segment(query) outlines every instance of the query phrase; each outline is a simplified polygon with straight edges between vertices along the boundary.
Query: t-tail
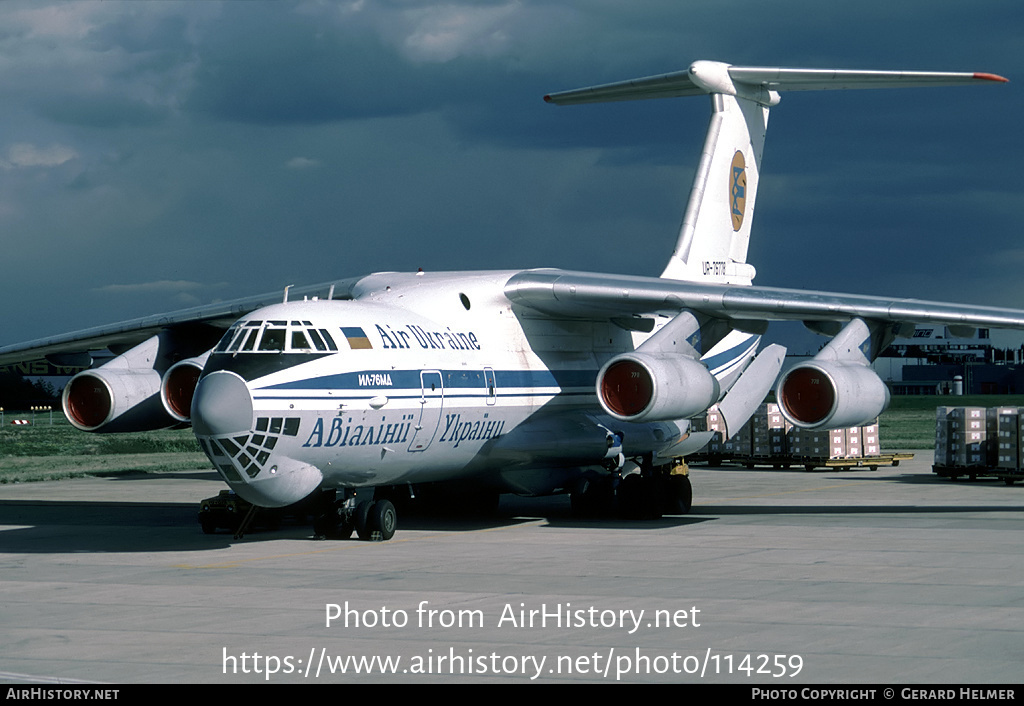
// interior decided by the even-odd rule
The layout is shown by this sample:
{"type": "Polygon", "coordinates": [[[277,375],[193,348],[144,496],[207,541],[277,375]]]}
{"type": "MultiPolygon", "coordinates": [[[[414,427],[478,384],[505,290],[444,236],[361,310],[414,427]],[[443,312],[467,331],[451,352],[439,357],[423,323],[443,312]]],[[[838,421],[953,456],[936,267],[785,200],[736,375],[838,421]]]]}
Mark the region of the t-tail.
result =
{"type": "Polygon", "coordinates": [[[755,206],[769,109],[780,102],[779,91],[955,85],[1007,80],[997,75],[980,73],[869,71],[742,67],[711,61],[696,61],[687,70],[551,94],[544,100],[561,105],[711,94],[712,115],[674,252],[661,277],[696,282],[750,285],[756,270],[746,260],[755,206]]]}

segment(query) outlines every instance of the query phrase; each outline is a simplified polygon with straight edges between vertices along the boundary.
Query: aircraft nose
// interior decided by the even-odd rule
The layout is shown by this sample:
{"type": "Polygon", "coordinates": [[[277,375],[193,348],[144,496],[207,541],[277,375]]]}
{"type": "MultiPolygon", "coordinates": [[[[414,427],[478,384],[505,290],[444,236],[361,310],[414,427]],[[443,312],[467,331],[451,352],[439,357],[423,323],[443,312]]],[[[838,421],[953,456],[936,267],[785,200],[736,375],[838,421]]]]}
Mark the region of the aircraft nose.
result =
{"type": "Polygon", "coordinates": [[[199,382],[194,393],[191,410],[191,418],[194,431],[198,434],[206,436],[225,436],[247,432],[253,427],[253,401],[246,382],[234,372],[218,371],[203,377],[199,382]]]}

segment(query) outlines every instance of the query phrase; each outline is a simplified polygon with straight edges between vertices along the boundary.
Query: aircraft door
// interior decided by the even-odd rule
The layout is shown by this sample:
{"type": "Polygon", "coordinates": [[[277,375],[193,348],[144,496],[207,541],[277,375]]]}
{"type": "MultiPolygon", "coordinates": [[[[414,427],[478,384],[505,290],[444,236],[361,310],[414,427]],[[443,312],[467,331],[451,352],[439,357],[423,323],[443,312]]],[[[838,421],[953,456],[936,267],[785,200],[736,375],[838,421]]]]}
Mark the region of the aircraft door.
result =
{"type": "Polygon", "coordinates": [[[485,385],[487,389],[487,394],[486,401],[487,405],[494,405],[496,401],[496,397],[497,391],[494,370],[488,367],[484,369],[484,375],[485,385]]]}
{"type": "Polygon", "coordinates": [[[443,407],[443,391],[442,378],[439,370],[420,371],[421,385],[421,393],[419,417],[415,427],[415,432],[408,449],[409,453],[423,451],[428,448],[435,435],[438,428],[443,407]]]}

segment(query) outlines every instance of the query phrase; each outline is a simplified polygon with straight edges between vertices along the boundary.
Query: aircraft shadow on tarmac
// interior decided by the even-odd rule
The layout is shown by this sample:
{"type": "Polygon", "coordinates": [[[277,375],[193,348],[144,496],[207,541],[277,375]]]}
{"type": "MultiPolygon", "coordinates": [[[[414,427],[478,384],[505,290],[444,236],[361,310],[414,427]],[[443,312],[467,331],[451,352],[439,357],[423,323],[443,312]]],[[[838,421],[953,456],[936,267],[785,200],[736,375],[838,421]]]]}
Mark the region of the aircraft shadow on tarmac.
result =
{"type": "MultiPolygon", "coordinates": [[[[284,539],[313,541],[311,518],[284,518],[277,527],[269,528],[257,524],[238,541],[228,529],[204,535],[197,522],[197,503],[135,503],[68,501],[0,500],[0,523],[16,527],[0,532],[0,552],[35,554],[87,552],[140,552],[203,551],[227,548],[233,544],[284,539]]],[[[620,531],[646,531],[679,528],[715,520],[718,516],[757,515],[773,516],[864,515],[886,514],[903,515],[1024,511],[1024,507],[979,504],[950,506],[898,504],[853,505],[770,505],[753,503],[740,505],[696,504],[687,516],[666,516],[656,520],[629,520],[612,517],[580,519],[573,515],[567,497],[544,498],[504,498],[495,514],[489,517],[463,517],[416,511],[403,514],[398,531],[474,532],[543,521],[536,528],[573,528],[620,531]]],[[[890,477],[870,480],[894,480],[890,477]]]]}
{"type": "Polygon", "coordinates": [[[102,478],[114,481],[133,481],[159,479],[168,480],[209,481],[223,485],[223,481],[215,471],[207,471],[197,470],[193,472],[158,473],[142,471],[115,471],[90,473],[90,477],[102,478]]]}
{"type": "MultiPolygon", "coordinates": [[[[274,527],[263,526],[257,521],[241,540],[235,540],[232,531],[223,529],[213,534],[203,534],[197,520],[198,503],[156,503],[89,501],[0,500],[0,524],[14,527],[0,532],[0,553],[20,553],[35,554],[89,552],[147,552],[199,551],[221,549],[236,543],[278,539],[313,539],[312,518],[285,517],[274,527]]],[[[581,519],[574,517],[567,498],[510,498],[490,517],[462,517],[415,510],[402,514],[399,530],[413,530],[447,532],[468,532],[494,529],[542,521],[539,527],[575,527],[599,530],[655,530],[707,521],[707,517],[667,516],[657,520],[638,521],[607,517],[581,519]]]]}
{"type": "Polygon", "coordinates": [[[882,514],[907,515],[981,513],[990,512],[994,513],[1019,512],[1024,511],[1024,506],[1010,507],[1003,505],[962,505],[958,506],[884,505],[845,505],[832,504],[819,506],[799,505],[712,505],[697,507],[692,511],[691,516],[740,515],[857,515],[882,514]]]}

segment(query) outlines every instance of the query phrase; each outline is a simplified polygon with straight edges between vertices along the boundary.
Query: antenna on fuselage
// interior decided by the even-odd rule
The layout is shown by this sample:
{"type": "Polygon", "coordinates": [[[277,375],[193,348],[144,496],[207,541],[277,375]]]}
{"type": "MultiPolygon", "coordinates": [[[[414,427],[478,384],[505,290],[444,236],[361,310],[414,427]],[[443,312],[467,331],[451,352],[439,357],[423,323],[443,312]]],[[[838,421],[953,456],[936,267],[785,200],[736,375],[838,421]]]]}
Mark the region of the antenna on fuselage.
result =
{"type": "Polygon", "coordinates": [[[291,284],[285,287],[284,291],[283,302],[281,303],[288,303],[288,293],[290,289],[295,285],[291,284]]]}

